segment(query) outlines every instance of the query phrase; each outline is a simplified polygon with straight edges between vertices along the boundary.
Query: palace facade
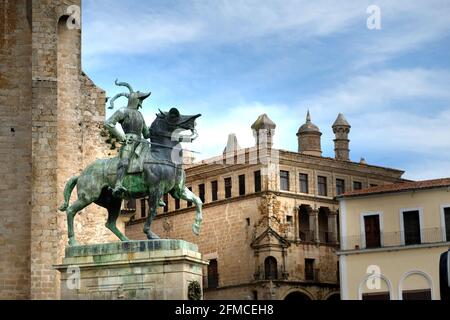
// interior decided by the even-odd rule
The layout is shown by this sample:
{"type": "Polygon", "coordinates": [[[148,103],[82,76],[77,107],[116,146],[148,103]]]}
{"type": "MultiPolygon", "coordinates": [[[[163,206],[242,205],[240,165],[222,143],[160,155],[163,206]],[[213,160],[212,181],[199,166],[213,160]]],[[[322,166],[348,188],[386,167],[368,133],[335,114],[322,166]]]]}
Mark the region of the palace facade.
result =
{"type": "MultiPolygon", "coordinates": [[[[186,166],[187,184],[203,201],[203,222],[200,236],[194,236],[191,230],[195,212],[193,205],[184,201],[177,201],[165,195],[166,207],[161,208],[152,225],[152,230],[164,238],[183,239],[197,244],[205,260],[209,261],[209,266],[205,267],[203,287],[205,299],[235,299],[264,300],[269,299],[316,300],[339,299],[339,269],[337,251],[339,247],[339,206],[335,196],[354,190],[394,183],[402,181],[403,171],[371,165],[362,162],[350,162],[349,137],[351,126],[341,113],[332,127],[335,134],[335,158],[322,156],[320,129],[311,122],[309,111],[307,119],[297,132],[298,152],[274,149],[271,142],[277,126],[265,114],[260,116],[252,126],[255,138],[255,146],[251,148],[240,148],[234,135],[230,135],[228,143],[223,155],[186,166]]],[[[135,203],[136,214],[126,226],[126,235],[133,239],[144,239],[143,229],[148,209],[145,199],[135,203]]]]}

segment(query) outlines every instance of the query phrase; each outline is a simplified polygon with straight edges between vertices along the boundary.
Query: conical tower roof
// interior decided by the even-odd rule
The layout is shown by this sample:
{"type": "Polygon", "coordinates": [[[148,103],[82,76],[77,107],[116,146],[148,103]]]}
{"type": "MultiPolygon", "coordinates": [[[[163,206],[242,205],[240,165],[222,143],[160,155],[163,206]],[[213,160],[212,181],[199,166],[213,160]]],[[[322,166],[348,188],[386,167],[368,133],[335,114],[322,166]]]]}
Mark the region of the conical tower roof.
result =
{"type": "Polygon", "coordinates": [[[268,114],[261,114],[255,122],[251,127],[252,129],[257,131],[263,129],[268,129],[272,130],[276,128],[276,124],[266,115],[268,114]]]}
{"type": "Polygon", "coordinates": [[[333,125],[333,127],[342,126],[352,127],[350,125],[342,113],[339,113],[339,114],[336,120],[333,125]]]}

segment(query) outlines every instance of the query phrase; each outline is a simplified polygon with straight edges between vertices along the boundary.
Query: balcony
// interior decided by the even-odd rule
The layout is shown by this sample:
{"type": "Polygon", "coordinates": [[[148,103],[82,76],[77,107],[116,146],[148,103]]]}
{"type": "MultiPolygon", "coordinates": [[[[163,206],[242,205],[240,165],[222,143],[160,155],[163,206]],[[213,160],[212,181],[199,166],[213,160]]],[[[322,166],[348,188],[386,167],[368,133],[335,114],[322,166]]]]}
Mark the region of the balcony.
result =
{"type": "Polygon", "coordinates": [[[398,232],[387,232],[381,233],[379,239],[372,239],[366,242],[366,239],[364,235],[347,236],[341,237],[341,250],[354,250],[371,249],[407,246],[424,244],[428,244],[444,242],[442,235],[442,229],[438,227],[436,228],[432,228],[420,229],[420,233],[414,232],[415,233],[396,231],[398,232]]]}
{"type": "MultiPolygon", "coordinates": [[[[318,235],[319,241],[319,243],[326,244],[336,244],[337,242],[338,241],[332,239],[337,239],[337,234],[332,232],[329,232],[319,231],[318,235]]],[[[314,231],[306,230],[301,230],[300,233],[300,240],[306,242],[315,242],[315,233],[314,231]]]]}

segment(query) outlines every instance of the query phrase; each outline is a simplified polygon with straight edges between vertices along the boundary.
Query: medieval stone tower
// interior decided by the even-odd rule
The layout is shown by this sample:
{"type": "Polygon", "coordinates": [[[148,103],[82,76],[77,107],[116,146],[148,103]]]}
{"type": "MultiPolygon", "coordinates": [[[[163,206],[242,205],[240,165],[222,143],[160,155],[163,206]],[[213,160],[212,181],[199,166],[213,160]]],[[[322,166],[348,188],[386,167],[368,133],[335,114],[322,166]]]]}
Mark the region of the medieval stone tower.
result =
{"type": "MultiPolygon", "coordinates": [[[[94,159],[108,157],[109,147],[100,134],[105,115],[105,93],[93,84],[81,70],[81,32],[77,15],[80,10],[81,0],[0,0],[0,122],[0,153],[2,157],[0,195],[0,281],[1,285],[0,299],[59,299],[58,276],[52,265],[60,263],[67,241],[66,215],[58,212],[57,207],[61,204],[64,185],[70,177],[78,174],[94,159]]],[[[93,207],[85,210],[77,219],[76,231],[80,242],[85,243],[103,241],[111,235],[104,227],[107,211],[93,207]]]]}

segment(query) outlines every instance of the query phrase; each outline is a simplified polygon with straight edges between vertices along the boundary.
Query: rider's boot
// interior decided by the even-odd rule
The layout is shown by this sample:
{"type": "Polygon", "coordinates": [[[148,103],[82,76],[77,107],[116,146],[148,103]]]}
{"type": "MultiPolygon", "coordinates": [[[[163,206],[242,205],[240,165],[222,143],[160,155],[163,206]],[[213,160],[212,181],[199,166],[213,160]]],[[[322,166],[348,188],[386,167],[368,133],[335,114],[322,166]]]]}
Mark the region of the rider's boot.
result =
{"type": "Polygon", "coordinates": [[[122,167],[118,168],[117,176],[117,180],[116,185],[113,191],[113,196],[119,198],[126,192],[127,192],[127,190],[122,184],[125,174],[127,170],[126,166],[120,166],[122,167]]]}

